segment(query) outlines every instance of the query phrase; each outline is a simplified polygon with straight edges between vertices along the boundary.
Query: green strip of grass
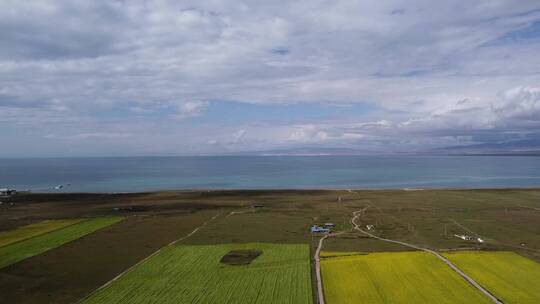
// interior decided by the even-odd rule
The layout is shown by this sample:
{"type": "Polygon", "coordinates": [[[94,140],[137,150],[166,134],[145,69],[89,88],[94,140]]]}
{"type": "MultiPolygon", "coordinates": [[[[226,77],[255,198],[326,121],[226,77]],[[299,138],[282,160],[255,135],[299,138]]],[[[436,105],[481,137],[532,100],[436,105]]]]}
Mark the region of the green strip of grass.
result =
{"type": "Polygon", "coordinates": [[[34,237],[40,235],[72,225],[83,221],[83,219],[66,219],[62,220],[49,220],[43,221],[18,228],[14,230],[0,232],[0,247],[6,246],[14,243],[34,237]]]}
{"type": "Polygon", "coordinates": [[[105,217],[101,218],[89,219],[76,224],[71,225],[64,228],[47,233],[9,245],[0,248],[0,268],[2,268],[25,259],[42,253],[49,250],[60,246],[64,244],[77,239],[102,228],[118,222],[123,219],[120,217],[105,217]]]}
{"type": "Polygon", "coordinates": [[[159,253],[135,268],[110,285],[94,294],[82,303],[87,304],[126,303],[134,304],[151,302],[164,304],[189,303],[205,304],[234,303],[265,304],[269,303],[312,304],[309,245],[297,245],[249,243],[247,244],[233,244],[193,246],[173,245],[165,248],[159,253]],[[262,253],[247,265],[231,265],[220,263],[221,257],[234,250],[256,250],[262,253]]]}

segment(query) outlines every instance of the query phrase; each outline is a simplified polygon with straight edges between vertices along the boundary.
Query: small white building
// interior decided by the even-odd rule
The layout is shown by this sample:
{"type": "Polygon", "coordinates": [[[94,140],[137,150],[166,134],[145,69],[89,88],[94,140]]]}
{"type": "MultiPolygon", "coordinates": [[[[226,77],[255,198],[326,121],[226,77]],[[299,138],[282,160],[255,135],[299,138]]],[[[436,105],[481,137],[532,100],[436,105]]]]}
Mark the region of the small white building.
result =
{"type": "Polygon", "coordinates": [[[467,235],[463,235],[455,234],[454,236],[463,240],[468,241],[476,241],[480,243],[483,243],[484,241],[483,239],[479,237],[475,237],[467,235]]]}
{"type": "Polygon", "coordinates": [[[470,241],[474,239],[473,237],[465,235],[461,235],[455,234],[454,236],[463,240],[465,240],[470,241]]]}

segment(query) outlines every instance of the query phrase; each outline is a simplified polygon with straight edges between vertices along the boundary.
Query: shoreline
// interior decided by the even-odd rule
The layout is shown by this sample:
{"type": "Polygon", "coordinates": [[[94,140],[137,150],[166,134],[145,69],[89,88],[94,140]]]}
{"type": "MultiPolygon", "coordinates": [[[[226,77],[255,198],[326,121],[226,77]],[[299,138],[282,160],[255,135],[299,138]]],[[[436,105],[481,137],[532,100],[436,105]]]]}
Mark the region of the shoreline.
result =
{"type": "Polygon", "coordinates": [[[336,191],[350,191],[375,192],[382,192],[386,191],[391,192],[443,191],[516,191],[536,191],[540,190],[540,185],[535,187],[497,187],[475,188],[394,188],[258,188],[254,189],[246,188],[227,188],[199,189],[195,188],[191,189],[169,189],[142,191],[123,191],[111,192],[103,191],[99,192],[69,191],[17,191],[17,195],[29,195],[33,194],[40,195],[118,195],[141,194],[176,193],[185,193],[222,192],[227,193],[242,192],[246,193],[265,192],[271,192],[275,193],[286,192],[313,192],[336,191]]]}

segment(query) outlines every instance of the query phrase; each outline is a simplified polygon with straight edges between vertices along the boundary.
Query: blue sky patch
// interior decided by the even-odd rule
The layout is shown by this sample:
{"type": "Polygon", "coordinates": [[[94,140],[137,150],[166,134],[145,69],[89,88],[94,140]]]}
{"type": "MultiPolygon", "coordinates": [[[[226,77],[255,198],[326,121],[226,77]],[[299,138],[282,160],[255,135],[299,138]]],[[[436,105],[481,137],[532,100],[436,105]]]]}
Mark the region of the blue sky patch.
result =
{"type": "Polygon", "coordinates": [[[286,55],[290,53],[290,50],[286,48],[275,48],[270,51],[274,54],[281,55],[286,55]]]}
{"type": "Polygon", "coordinates": [[[540,42],[540,20],[535,21],[535,22],[528,26],[508,33],[498,38],[483,45],[484,46],[494,46],[506,44],[519,43],[523,43],[540,42]]]}

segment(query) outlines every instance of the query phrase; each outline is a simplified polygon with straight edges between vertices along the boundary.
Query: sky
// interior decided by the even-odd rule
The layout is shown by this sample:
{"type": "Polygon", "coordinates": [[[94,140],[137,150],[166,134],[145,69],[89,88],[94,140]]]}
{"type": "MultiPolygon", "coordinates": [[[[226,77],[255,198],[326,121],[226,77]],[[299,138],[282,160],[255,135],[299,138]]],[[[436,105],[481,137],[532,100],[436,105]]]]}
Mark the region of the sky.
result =
{"type": "Polygon", "coordinates": [[[281,151],[344,149],[366,153],[418,152],[447,147],[512,143],[517,141],[540,142],[540,2],[536,0],[489,0],[467,1],[397,0],[377,1],[331,0],[281,1],[277,0],[89,1],[32,1],[2,0],[0,9],[0,157],[175,155],[211,155],[281,151]]]}

